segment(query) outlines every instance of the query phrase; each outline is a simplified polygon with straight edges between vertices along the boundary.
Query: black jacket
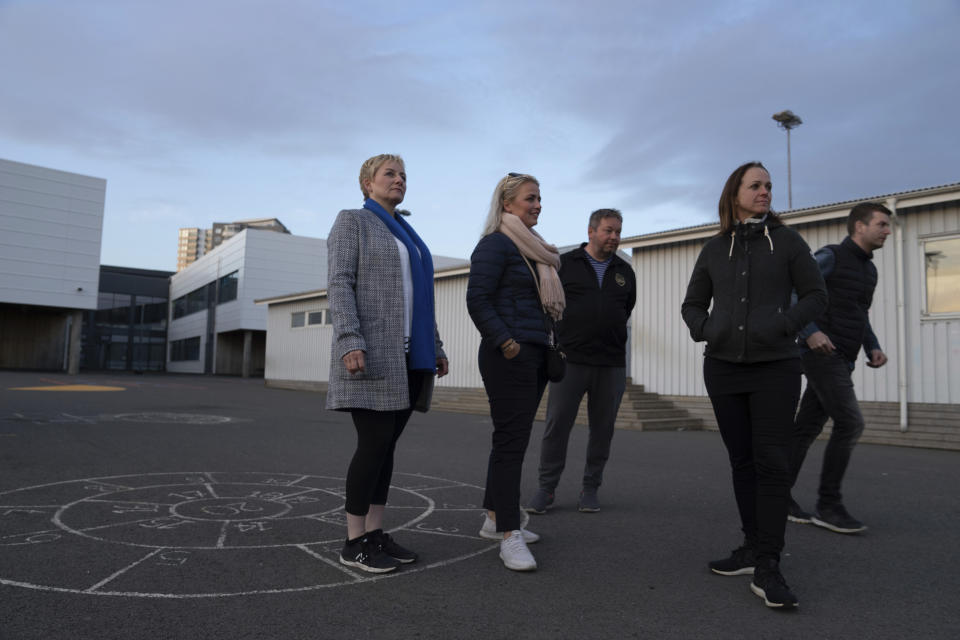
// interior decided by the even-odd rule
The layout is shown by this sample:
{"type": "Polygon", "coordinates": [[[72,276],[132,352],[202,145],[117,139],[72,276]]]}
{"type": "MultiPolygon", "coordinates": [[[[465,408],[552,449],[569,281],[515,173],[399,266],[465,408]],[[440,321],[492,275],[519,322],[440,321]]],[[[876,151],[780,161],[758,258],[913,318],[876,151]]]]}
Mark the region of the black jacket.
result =
{"type": "Polygon", "coordinates": [[[498,231],[482,237],[472,254],[466,296],[468,312],[487,346],[498,346],[512,337],[517,342],[544,345],[548,343],[542,307],[534,278],[516,245],[504,234],[498,231]]]}
{"type": "Polygon", "coordinates": [[[820,314],[827,306],[827,294],[823,278],[807,244],[798,233],[774,219],[767,218],[764,222],[738,223],[730,233],[713,237],[705,244],[694,266],[681,312],[694,341],[707,341],[705,355],[726,361],[746,363],[778,360],[799,356],[799,351],[795,341],[798,330],[820,314]],[[798,298],[797,304],[791,308],[791,293],[795,288],[798,298]]]}
{"type": "Polygon", "coordinates": [[[589,261],[583,243],[580,247],[562,255],[559,274],[565,292],[566,304],[563,318],[558,327],[558,339],[569,361],[573,363],[601,366],[625,367],[625,352],[627,337],[627,323],[636,299],[636,281],[632,267],[617,255],[613,256],[603,277],[602,286],[598,285],[596,273],[589,261]]]}

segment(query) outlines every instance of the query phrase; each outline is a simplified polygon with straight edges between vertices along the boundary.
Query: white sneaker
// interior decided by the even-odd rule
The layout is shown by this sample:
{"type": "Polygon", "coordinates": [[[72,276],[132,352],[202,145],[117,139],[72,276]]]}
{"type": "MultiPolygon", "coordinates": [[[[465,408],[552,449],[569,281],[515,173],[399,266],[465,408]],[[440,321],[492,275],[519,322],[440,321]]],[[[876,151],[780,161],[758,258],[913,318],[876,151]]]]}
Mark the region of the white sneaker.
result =
{"type": "MultiPolygon", "coordinates": [[[[479,532],[480,537],[495,540],[503,540],[503,532],[497,532],[495,520],[494,522],[485,511],[484,516],[485,520],[479,532]]],[[[530,544],[534,543],[540,540],[540,535],[522,528],[525,523],[522,523],[520,531],[525,543],[530,544]]],[[[529,515],[525,514],[528,521],[529,515]]]]}
{"type": "Polygon", "coordinates": [[[520,530],[513,530],[509,536],[501,541],[500,550],[500,557],[506,567],[509,569],[517,571],[531,571],[536,569],[537,565],[524,540],[520,530]]]}

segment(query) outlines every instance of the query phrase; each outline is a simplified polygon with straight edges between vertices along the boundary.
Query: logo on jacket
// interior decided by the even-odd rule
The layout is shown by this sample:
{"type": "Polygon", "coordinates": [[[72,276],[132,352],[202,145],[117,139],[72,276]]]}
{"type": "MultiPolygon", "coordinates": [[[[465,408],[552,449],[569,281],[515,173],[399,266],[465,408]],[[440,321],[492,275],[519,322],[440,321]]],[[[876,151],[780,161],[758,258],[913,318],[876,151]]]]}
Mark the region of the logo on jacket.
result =
{"type": "Polygon", "coordinates": [[[626,282],[625,278],[621,273],[620,275],[619,273],[615,275],[615,280],[618,285],[622,287],[625,286],[626,282]]]}

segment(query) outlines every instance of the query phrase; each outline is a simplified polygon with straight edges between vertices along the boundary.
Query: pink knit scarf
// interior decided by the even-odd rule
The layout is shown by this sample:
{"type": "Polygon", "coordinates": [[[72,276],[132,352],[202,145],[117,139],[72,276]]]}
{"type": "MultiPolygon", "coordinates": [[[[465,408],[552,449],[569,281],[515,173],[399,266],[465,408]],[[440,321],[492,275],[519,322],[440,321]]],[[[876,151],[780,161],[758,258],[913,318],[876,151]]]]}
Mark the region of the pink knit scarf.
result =
{"type": "Polygon", "coordinates": [[[522,255],[535,262],[539,280],[539,288],[541,303],[544,309],[556,321],[561,319],[565,306],[565,297],[562,285],[558,275],[560,264],[559,252],[556,246],[549,244],[534,230],[526,226],[518,216],[504,212],[498,230],[512,240],[522,255]]]}

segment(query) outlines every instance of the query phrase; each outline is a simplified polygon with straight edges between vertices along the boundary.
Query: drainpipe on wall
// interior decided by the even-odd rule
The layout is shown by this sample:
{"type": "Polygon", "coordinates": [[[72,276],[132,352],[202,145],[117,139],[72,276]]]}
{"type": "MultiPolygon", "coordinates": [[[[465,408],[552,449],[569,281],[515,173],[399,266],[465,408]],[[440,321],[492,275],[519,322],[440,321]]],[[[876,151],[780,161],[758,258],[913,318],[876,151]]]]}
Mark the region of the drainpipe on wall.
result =
{"type": "Polygon", "coordinates": [[[907,380],[906,328],[905,323],[903,244],[903,236],[902,223],[897,212],[897,198],[889,198],[885,203],[892,213],[894,241],[897,326],[897,367],[900,431],[905,433],[908,429],[907,380]]]}

